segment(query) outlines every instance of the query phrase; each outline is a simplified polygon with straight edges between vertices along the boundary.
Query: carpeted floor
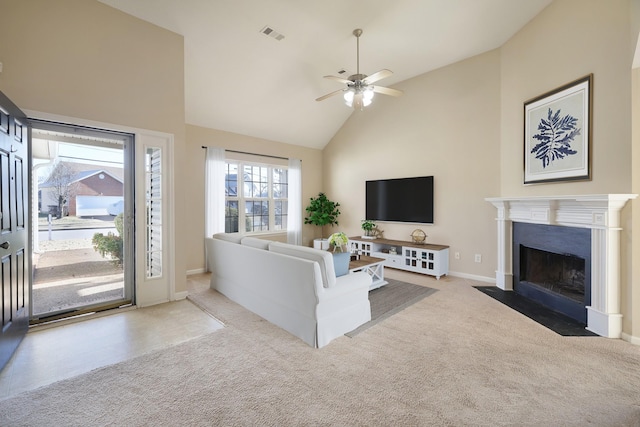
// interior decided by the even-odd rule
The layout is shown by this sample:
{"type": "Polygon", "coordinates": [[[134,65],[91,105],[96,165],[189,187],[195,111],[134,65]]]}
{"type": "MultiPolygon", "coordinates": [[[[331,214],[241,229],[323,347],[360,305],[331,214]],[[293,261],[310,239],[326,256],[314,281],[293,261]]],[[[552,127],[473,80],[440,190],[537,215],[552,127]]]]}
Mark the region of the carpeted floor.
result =
{"type": "Polygon", "coordinates": [[[205,288],[189,296],[225,323],[225,329],[190,341],[0,401],[0,425],[22,426],[41,425],[125,425],[244,426],[248,425],[403,426],[640,426],[640,347],[619,340],[596,337],[562,337],[473,288],[480,283],[448,276],[439,279],[399,272],[392,277],[439,290],[352,338],[340,337],[322,349],[314,349],[206,287],[207,276],[202,279],[205,288]]]}

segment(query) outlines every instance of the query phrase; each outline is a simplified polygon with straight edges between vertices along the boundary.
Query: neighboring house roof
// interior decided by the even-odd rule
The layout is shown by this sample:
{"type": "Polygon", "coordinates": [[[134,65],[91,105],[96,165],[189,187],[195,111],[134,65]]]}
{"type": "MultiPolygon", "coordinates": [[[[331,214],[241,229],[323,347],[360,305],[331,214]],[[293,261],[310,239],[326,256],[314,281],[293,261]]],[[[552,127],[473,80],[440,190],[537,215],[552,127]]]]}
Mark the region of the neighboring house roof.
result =
{"type": "MultiPolygon", "coordinates": [[[[74,182],[79,182],[95,175],[102,173],[111,177],[121,183],[123,183],[122,179],[108,172],[103,169],[98,169],[96,170],[91,170],[79,172],[77,173],[70,179],[69,184],[76,183],[74,182]]],[[[55,184],[50,182],[47,179],[47,181],[39,185],[39,188],[50,188],[55,186],[55,184]]]]}
{"type": "MultiPolygon", "coordinates": [[[[63,164],[71,170],[75,172],[70,183],[78,182],[97,174],[102,173],[106,174],[124,184],[124,169],[121,167],[112,167],[93,164],[89,164],[72,162],[61,161],[60,163],[63,164]]],[[[39,188],[50,188],[53,186],[48,179],[41,184],[39,184],[39,188]]]]}

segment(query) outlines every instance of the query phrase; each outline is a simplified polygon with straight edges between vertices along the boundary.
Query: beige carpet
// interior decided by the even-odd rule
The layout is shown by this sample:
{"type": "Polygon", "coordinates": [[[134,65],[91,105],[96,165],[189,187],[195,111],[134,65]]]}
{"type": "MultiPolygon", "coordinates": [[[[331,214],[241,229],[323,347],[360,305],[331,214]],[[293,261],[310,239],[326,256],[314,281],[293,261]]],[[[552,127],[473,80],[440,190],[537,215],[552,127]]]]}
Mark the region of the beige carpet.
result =
{"type": "Polygon", "coordinates": [[[480,283],[445,276],[439,281],[428,277],[394,272],[396,278],[434,288],[438,291],[352,338],[340,337],[321,350],[311,348],[298,339],[245,310],[215,292],[204,289],[191,297],[226,324],[225,328],[210,335],[73,378],[0,402],[0,425],[16,426],[47,425],[117,425],[246,426],[250,425],[397,426],[640,426],[640,348],[622,341],[595,337],[561,337],[471,287],[480,283]]]}

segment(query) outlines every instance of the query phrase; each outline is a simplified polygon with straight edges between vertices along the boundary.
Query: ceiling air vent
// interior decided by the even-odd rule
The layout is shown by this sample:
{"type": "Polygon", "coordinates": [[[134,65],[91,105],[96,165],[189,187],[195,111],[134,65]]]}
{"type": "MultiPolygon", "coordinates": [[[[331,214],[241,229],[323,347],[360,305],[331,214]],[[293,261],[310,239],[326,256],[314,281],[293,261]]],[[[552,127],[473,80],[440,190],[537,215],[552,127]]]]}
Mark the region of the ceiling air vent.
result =
{"type": "Polygon", "coordinates": [[[276,31],[272,28],[268,26],[265,26],[261,31],[262,34],[266,35],[275,39],[278,41],[280,41],[286,37],[282,34],[276,31]]]}

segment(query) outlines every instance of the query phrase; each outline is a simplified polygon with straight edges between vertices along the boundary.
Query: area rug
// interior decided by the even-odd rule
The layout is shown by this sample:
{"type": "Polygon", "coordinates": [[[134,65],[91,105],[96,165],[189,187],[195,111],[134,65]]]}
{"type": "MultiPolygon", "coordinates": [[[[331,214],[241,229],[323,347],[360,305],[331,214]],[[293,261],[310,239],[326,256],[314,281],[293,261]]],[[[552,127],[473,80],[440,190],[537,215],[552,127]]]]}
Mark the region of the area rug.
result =
{"type": "Polygon", "coordinates": [[[475,286],[476,289],[516,311],[526,316],[562,336],[599,336],[585,328],[585,325],[573,319],[549,309],[529,299],[514,292],[506,292],[494,286],[475,286]]]}
{"type": "Polygon", "coordinates": [[[371,307],[371,320],[345,335],[351,338],[393,315],[405,309],[435,292],[437,290],[427,287],[413,284],[392,279],[386,279],[389,283],[386,285],[369,292],[369,299],[371,307]]]}

